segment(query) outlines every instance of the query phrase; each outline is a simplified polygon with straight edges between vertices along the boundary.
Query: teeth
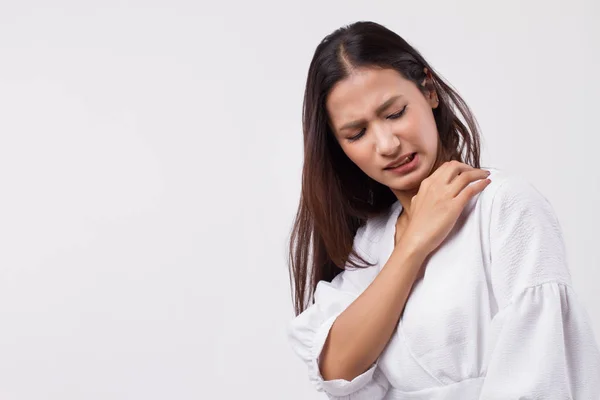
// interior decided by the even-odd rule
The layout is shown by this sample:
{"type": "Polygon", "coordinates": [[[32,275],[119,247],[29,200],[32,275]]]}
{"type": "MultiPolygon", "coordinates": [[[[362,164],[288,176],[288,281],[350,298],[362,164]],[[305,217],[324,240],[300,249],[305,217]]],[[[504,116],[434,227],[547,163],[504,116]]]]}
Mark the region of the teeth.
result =
{"type": "Polygon", "coordinates": [[[403,165],[408,162],[410,161],[410,156],[406,157],[399,165],[399,166],[403,165]]]}
{"type": "Polygon", "coordinates": [[[411,155],[406,157],[402,162],[395,167],[395,168],[403,165],[412,160],[413,155],[411,153],[411,155]]]}

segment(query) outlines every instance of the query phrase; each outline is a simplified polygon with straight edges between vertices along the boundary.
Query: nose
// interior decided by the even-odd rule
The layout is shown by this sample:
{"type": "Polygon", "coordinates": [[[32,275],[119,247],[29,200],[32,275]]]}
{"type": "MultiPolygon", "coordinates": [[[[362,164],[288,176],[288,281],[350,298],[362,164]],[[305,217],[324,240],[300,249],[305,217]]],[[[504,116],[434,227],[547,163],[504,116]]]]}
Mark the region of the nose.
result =
{"type": "Polygon", "coordinates": [[[396,154],[399,144],[399,140],[398,138],[389,127],[379,125],[379,126],[374,128],[374,134],[376,145],[376,150],[380,155],[387,156],[391,155],[396,154]]]}

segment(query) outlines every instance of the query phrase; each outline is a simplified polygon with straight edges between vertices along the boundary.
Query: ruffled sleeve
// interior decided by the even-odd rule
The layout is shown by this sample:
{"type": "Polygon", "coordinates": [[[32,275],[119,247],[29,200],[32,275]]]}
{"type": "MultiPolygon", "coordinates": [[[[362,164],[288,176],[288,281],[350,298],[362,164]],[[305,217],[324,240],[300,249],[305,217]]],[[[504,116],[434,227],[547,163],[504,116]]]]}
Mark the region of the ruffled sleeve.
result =
{"type": "Polygon", "coordinates": [[[512,178],[502,183],[496,193],[492,209],[490,230],[491,280],[499,311],[494,316],[488,333],[484,358],[485,378],[479,399],[600,399],[600,353],[588,315],[573,289],[567,263],[561,228],[550,204],[530,183],[517,178],[512,178]]]}
{"type": "Polygon", "coordinates": [[[376,400],[383,399],[389,388],[389,382],[378,366],[378,360],[365,372],[349,381],[343,379],[329,380],[324,380],[319,369],[318,360],[330,330],[335,320],[360,294],[369,283],[373,280],[377,273],[374,267],[364,269],[345,269],[330,282],[321,281],[317,285],[314,296],[314,303],[292,320],[288,328],[288,337],[294,351],[305,363],[308,367],[308,376],[318,391],[326,393],[330,399],[367,400],[376,400]]]}

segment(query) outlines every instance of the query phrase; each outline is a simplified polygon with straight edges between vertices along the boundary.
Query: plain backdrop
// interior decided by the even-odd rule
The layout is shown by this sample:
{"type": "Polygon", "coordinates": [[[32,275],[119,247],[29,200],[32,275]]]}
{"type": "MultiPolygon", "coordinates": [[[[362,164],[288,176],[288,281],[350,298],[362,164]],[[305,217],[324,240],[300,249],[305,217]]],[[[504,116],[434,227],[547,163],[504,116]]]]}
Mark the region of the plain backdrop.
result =
{"type": "Polygon", "coordinates": [[[288,345],[285,328],[293,316],[287,268],[287,241],[299,197],[302,160],[301,104],[307,69],[316,46],[324,36],[340,26],[359,20],[373,20],[395,31],[417,48],[440,74],[462,94],[475,113],[483,134],[483,164],[521,174],[536,186],[552,204],[563,228],[575,290],[588,312],[600,342],[600,261],[598,238],[600,211],[599,127],[600,57],[599,4],[596,0],[530,1],[315,1],[287,2],[262,0],[222,2],[184,1],[0,1],[0,400],[163,399],[322,399],[308,381],[306,368],[288,345]]]}

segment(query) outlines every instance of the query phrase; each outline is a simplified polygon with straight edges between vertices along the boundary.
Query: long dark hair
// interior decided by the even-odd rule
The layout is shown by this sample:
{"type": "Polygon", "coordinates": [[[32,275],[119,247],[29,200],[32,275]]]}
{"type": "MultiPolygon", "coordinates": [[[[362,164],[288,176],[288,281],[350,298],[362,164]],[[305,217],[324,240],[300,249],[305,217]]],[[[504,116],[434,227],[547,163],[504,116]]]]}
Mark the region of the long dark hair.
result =
{"type": "Polygon", "coordinates": [[[436,164],[454,159],[480,169],[480,149],[478,125],[470,109],[456,91],[448,85],[420,54],[399,35],[379,24],[367,21],[360,21],[340,28],[325,37],[317,47],[309,67],[304,96],[302,117],[304,144],[304,156],[300,200],[289,242],[289,269],[295,315],[301,313],[312,301],[317,283],[321,280],[330,281],[348,265],[359,268],[373,266],[354,252],[353,243],[355,234],[368,218],[381,212],[397,200],[391,189],[369,177],[345,155],[329,126],[326,110],[326,97],[335,84],[349,76],[353,69],[373,67],[395,69],[406,79],[413,81],[424,93],[436,90],[440,103],[433,111],[440,141],[436,164]],[[420,85],[426,77],[424,67],[431,73],[429,83],[425,88],[420,85]],[[459,119],[456,108],[462,116],[466,125],[459,119]]]}

